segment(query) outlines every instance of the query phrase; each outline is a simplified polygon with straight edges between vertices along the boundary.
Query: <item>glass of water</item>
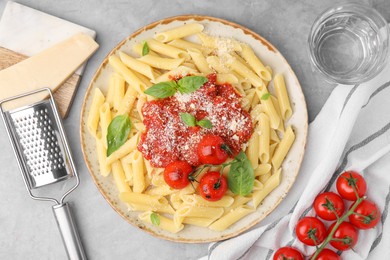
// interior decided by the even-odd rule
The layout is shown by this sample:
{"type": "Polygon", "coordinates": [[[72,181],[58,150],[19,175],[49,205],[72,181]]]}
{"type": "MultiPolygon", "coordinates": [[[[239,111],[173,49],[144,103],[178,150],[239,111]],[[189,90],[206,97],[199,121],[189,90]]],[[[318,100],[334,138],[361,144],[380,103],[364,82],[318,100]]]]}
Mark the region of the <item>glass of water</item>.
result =
{"type": "Polygon", "coordinates": [[[355,3],[347,3],[327,10],[318,17],[312,26],[308,41],[309,41],[310,58],[315,68],[319,70],[326,78],[332,82],[344,84],[355,84],[364,82],[376,76],[384,67],[387,59],[389,46],[389,28],[385,19],[375,10],[368,6],[355,3]]]}

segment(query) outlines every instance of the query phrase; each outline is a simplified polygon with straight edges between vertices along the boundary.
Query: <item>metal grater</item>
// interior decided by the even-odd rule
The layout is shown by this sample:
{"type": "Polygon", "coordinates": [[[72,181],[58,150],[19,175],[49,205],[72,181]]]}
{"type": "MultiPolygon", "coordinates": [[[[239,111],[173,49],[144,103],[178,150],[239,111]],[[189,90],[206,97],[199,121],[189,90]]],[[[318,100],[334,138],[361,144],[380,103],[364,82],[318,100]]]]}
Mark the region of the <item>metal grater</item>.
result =
{"type": "Polygon", "coordinates": [[[77,229],[72,217],[69,204],[64,202],[65,197],[71,193],[79,184],[79,178],[75,168],[59,114],[51,90],[46,88],[40,90],[34,91],[0,101],[0,109],[2,118],[5,124],[7,133],[10,139],[26,187],[29,193],[30,197],[36,200],[50,201],[55,203],[53,210],[67,253],[69,259],[86,259],[86,258],[77,229]],[[71,188],[58,200],[54,198],[37,196],[33,195],[32,190],[50,184],[71,178],[76,177],[76,184],[71,188]],[[18,99],[22,99],[27,96],[36,95],[42,92],[47,92],[49,97],[34,104],[25,106],[7,111],[4,110],[4,104],[18,99]]]}
{"type": "Polygon", "coordinates": [[[18,156],[21,158],[25,173],[27,177],[28,183],[32,189],[36,188],[72,177],[74,174],[69,164],[69,159],[66,155],[65,149],[57,124],[53,124],[55,120],[52,108],[51,110],[50,100],[45,100],[34,105],[11,111],[5,112],[5,117],[9,124],[15,131],[10,132],[15,140],[18,156]]]}

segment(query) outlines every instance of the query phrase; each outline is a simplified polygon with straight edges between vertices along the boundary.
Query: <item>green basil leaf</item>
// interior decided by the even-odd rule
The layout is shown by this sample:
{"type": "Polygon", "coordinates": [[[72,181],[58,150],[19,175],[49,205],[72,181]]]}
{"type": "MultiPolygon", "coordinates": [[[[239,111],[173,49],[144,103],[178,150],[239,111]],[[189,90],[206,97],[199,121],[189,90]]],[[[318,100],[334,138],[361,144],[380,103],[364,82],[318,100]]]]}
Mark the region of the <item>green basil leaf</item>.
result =
{"type": "Polygon", "coordinates": [[[142,56],[144,56],[148,54],[150,50],[148,45],[147,42],[144,42],[142,50],[142,56]]]}
{"type": "Polygon", "coordinates": [[[161,82],[150,87],[144,91],[145,94],[158,98],[164,98],[172,96],[176,93],[177,89],[177,85],[175,81],[169,81],[165,82],[161,82]]]}
{"type": "Polygon", "coordinates": [[[212,124],[210,120],[206,119],[203,119],[201,120],[196,123],[197,125],[202,127],[205,128],[210,129],[212,128],[212,124]]]}
{"type": "Polygon", "coordinates": [[[131,122],[129,116],[125,114],[126,115],[120,115],[115,117],[111,122],[108,127],[107,132],[107,156],[109,156],[127,141],[128,136],[131,129],[131,122]]]}
{"type": "Polygon", "coordinates": [[[270,98],[271,94],[270,93],[266,93],[262,95],[261,100],[268,100],[270,98]]]}
{"type": "Polygon", "coordinates": [[[182,94],[187,93],[191,93],[195,91],[205,84],[208,80],[206,77],[200,76],[188,76],[183,78],[178,81],[178,89],[182,94]]]}
{"type": "Polygon", "coordinates": [[[154,212],[152,212],[150,216],[151,221],[153,225],[158,226],[160,225],[160,219],[159,215],[154,212]]]}
{"type": "Polygon", "coordinates": [[[228,185],[230,190],[234,193],[243,196],[245,196],[252,192],[254,184],[254,172],[250,162],[245,153],[242,150],[236,157],[232,164],[231,163],[230,169],[228,175],[228,185]]]}
{"type": "Polygon", "coordinates": [[[192,115],[188,113],[180,113],[180,116],[183,122],[188,126],[196,126],[196,118],[192,115]]]}

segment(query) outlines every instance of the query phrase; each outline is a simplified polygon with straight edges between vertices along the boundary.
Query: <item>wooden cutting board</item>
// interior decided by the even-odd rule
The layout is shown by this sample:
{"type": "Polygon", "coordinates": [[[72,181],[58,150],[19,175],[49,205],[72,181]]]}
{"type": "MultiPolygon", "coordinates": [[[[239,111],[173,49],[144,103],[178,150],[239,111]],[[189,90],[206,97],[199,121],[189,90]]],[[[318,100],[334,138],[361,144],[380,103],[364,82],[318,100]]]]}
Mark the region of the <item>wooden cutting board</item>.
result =
{"type": "MultiPolygon", "coordinates": [[[[81,76],[74,73],[67,81],[54,92],[54,96],[62,118],[66,118],[69,112],[81,76]]],[[[2,47],[0,47],[0,71],[15,64],[27,58],[27,56],[21,54],[2,47]]]]}

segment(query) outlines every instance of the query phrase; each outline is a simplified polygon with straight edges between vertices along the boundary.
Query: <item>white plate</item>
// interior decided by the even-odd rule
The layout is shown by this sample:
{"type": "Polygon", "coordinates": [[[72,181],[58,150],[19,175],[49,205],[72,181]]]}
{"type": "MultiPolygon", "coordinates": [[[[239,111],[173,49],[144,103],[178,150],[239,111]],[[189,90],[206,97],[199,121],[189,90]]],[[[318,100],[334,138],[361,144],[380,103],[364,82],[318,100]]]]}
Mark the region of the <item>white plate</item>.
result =
{"type": "Polygon", "coordinates": [[[98,69],[89,86],[86,93],[81,113],[81,141],[84,158],[93,180],[104,197],[117,213],[130,223],[160,238],[181,242],[194,243],[216,241],[235,236],[243,232],[258,223],[274,210],[287,194],[296,179],[304,154],[307,132],[307,112],[305,100],[299,83],[294,73],[288,63],[272,44],[257,34],[242,26],[222,19],[204,16],[189,15],[168,18],[151,24],[140,29],[118,44],[108,55],[98,69]],[[285,79],[294,113],[287,123],[293,125],[296,135],[296,139],[283,164],[283,172],[281,184],[267,196],[255,212],[242,219],[223,232],[217,232],[204,228],[188,225],[183,230],[176,234],[169,233],[155,226],[143,223],[137,219],[138,212],[129,212],[125,203],[121,202],[118,197],[118,192],[112,178],[100,176],[94,138],[87,131],[86,122],[92,99],[93,88],[99,87],[106,94],[110,74],[114,71],[108,65],[108,57],[119,51],[131,52],[131,46],[153,37],[155,33],[167,30],[195,21],[205,25],[205,32],[211,35],[227,37],[232,37],[251,46],[264,63],[272,67],[274,74],[282,73],[285,79]]]}

